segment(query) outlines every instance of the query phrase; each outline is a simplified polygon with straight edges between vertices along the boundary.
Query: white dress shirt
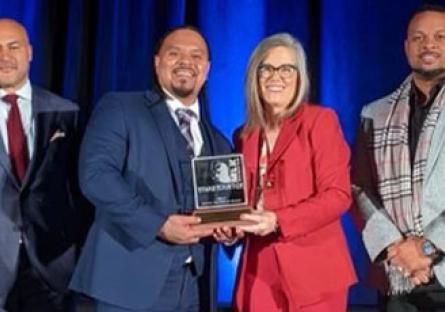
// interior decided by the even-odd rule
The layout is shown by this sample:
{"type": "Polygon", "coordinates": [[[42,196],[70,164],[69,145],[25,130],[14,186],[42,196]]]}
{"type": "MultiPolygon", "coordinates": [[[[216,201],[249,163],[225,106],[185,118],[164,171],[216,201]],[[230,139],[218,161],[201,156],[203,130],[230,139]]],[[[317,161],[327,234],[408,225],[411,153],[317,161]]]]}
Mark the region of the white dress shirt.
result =
{"type": "Polygon", "coordinates": [[[199,103],[197,99],[195,102],[190,105],[186,106],[180,101],[169,93],[168,91],[164,89],[164,92],[168,95],[166,99],[166,103],[168,107],[169,111],[177,126],[179,127],[179,122],[177,116],[175,112],[177,108],[189,109],[194,112],[196,118],[192,118],[190,124],[190,129],[193,140],[194,154],[196,156],[200,156],[203,144],[203,140],[201,132],[199,125],[200,115],[199,103]]]}
{"type": "MultiPolygon", "coordinates": [[[[34,151],[34,147],[35,127],[33,118],[32,113],[32,90],[31,85],[29,80],[27,80],[24,85],[15,92],[18,97],[17,102],[19,110],[22,123],[23,130],[27,141],[28,155],[31,160],[34,151]]],[[[7,130],[7,124],[6,124],[10,108],[10,104],[6,103],[1,99],[7,94],[4,89],[0,89],[0,131],[3,142],[6,151],[9,155],[8,139],[7,130]]]]}
{"type": "MultiPolygon", "coordinates": [[[[201,152],[203,144],[203,140],[201,132],[199,125],[200,113],[199,107],[199,103],[197,99],[192,104],[187,106],[185,105],[167,91],[168,90],[162,89],[167,94],[166,103],[170,113],[176,124],[179,128],[179,123],[178,118],[175,112],[178,108],[183,108],[189,109],[195,113],[196,119],[194,116],[191,120],[190,125],[190,129],[193,140],[194,155],[199,156],[201,152]]],[[[193,260],[191,255],[185,261],[186,264],[190,264],[193,260]]]]}

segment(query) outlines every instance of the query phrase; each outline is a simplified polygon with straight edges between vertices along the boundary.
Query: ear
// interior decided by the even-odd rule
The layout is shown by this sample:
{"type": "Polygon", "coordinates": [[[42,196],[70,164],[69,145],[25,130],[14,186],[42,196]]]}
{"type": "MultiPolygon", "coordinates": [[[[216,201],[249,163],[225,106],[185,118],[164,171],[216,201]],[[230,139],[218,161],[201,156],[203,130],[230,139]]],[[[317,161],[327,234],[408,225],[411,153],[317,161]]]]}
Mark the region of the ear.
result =
{"type": "Polygon", "coordinates": [[[404,48],[405,56],[409,55],[408,54],[408,39],[405,39],[404,42],[404,48]]]}
{"type": "Polygon", "coordinates": [[[157,55],[155,55],[154,60],[154,64],[156,75],[158,72],[158,70],[160,62],[160,57],[157,55]]]}
{"type": "Polygon", "coordinates": [[[211,64],[212,63],[208,62],[205,74],[205,80],[209,79],[208,78],[208,75],[210,70],[211,64]]]}
{"type": "Polygon", "coordinates": [[[28,50],[28,61],[31,62],[33,57],[33,49],[31,45],[29,43],[27,48],[28,50]]]}

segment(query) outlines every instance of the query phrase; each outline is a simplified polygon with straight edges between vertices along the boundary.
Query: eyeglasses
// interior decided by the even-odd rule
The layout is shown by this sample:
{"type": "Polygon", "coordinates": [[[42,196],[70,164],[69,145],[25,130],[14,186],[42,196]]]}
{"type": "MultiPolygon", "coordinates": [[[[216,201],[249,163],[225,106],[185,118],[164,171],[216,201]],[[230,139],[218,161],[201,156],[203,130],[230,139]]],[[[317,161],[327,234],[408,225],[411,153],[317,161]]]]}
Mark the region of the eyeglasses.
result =
{"type": "Polygon", "coordinates": [[[286,79],[286,78],[290,78],[294,73],[298,71],[297,67],[295,65],[291,64],[283,64],[277,67],[275,67],[269,64],[263,64],[258,67],[258,73],[260,78],[267,79],[269,78],[277,71],[281,78],[286,79]]]}

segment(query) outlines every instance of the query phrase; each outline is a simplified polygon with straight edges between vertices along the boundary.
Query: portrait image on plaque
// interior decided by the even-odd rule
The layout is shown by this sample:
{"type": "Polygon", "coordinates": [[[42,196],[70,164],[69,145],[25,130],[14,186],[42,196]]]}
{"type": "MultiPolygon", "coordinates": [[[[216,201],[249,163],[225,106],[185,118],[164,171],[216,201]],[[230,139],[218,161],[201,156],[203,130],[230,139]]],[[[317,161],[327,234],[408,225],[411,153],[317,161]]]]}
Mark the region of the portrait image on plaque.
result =
{"type": "Polygon", "coordinates": [[[239,221],[240,214],[250,212],[250,210],[247,205],[247,197],[243,158],[242,154],[230,154],[226,155],[193,158],[192,163],[194,188],[195,206],[194,214],[201,217],[202,223],[219,222],[228,222],[239,221]]]}

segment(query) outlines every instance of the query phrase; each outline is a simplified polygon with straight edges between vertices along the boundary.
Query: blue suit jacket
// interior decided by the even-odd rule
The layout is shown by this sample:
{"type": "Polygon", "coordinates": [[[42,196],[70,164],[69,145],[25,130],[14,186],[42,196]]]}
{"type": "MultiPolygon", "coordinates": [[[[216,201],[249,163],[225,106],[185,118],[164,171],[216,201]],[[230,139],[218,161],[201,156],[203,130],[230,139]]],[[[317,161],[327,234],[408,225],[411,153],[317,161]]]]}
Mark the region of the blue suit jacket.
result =
{"type": "Polygon", "coordinates": [[[79,139],[78,122],[78,107],[73,103],[45,90],[32,87],[32,113],[35,126],[34,153],[29,163],[24,181],[20,185],[12,172],[9,158],[4,147],[4,143],[0,137],[0,311],[15,279],[18,265],[19,242],[22,231],[23,241],[31,264],[52,287],[62,292],[66,291],[74,267],[78,244],[81,238],[82,227],[79,208],[81,202],[77,179],[77,152],[79,139]]]}
{"type": "MultiPolygon", "coordinates": [[[[177,213],[180,208],[176,199],[177,194],[181,194],[183,188],[175,148],[175,134],[171,129],[171,117],[164,101],[156,92],[137,93],[111,93],[104,96],[99,103],[88,125],[81,148],[79,168],[81,189],[96,207],[95,220],[91,228],[71,284],[72,289],[86,294],[102,301],[131,309],[145,309],[150,307],[158,297],[168,273],[174,256],[178,246],[160,241],[157,237],[157,233],[170,214],[177,213]]],[[[201,121],[209,134],[211,148],[216,155],[230,152],[230,145],[203,117],[201,121]]],[[[203,311],[211,311],[206,307],[203,311]]]]}

